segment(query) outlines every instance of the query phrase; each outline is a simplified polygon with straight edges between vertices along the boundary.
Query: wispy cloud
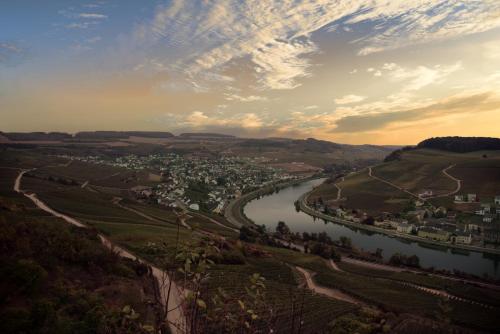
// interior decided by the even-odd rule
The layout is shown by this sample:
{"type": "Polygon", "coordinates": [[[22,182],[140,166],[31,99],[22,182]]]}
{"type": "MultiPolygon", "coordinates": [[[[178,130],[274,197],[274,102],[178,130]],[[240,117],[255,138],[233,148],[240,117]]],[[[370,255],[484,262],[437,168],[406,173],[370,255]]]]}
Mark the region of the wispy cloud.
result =
{"type": "Polygon", "coordinates": [[[346,95],[340,98],[335,99],[334,102],[339,105],[356,103],[360,102],[366,99],[366,97],[352,94],[348,95],[346,95]]]}
{"type": "Polygon", "coordinates": [[[24,58],[26,53],[25,49],[20,46],[16,43],[12,42],[4,42],[0,41],[0,64],[9,65],[16,64],[24,58]]]}
{"type": "Polygon", "coordinates": [[[252,95],[247,96],[243,96],[236,94],[225,94],[225,99],[229,101],[247,102],[262,101],[267,101],[267,98],[262,96],[252,95]]]}
{"type": "Polygon", "coordinates": [[[107,15],[96,13],[80,13],[76,15],[80,18],[89,19],[107,19],[108,17],[107,15]]]}
{"type": "Polygon", "coordinates": [[[386,74],[390,80],[398,82],[407,81],[402,90],[407,91],[412,91],[422,89],[422,88],[432,84],[441,84],[451,74],[462,69],[462,62],[457,62],[450,65],[436,65],[431,67],[423,66],[418,66],[414,68],[407,68],[394,63],[385,63],[380,70],[376,70],[381,73],[380,76],[382,76],[382,72],[386,74]]]}
{"type": "MultiPolygon", "coordinates": [[[[293,89],[301,84],[301,79],[312,75],[313,64],[308,56],[321,51],[310,37],[326,25],[331,32],[342,19],[343,31],[350,31],[353,25],[362,22],[369,22],[377,27],[352,43],[360,47],[359,54],[363,55],[413,44],[445,39],[483,31],[500,26],[500,1],[419,0],[397,1],[375,0],[369,2],[361,0],[324,0],[308,1],[304,0],[266,1],[261,2],[228,0],[223,2],[197,2],[174,0],[169,6],[159,7],[152,21],[138,26],[134,33],[134,42],[160,45],[173,50],[168,54],[175,58],[171,69],[180,71],[193,79],[206,72],[218,73],[238,61],[251,61],[258,89],[293,89]]],[[[383,71],[378,70],[373,73],[376,77],[383,75],[383,71]]]]}
{"type": "Polygon", "coordinates": [[[469,113],[472,111],[477,112],[500,109],[500,99],[492,92],[486,92],[482,93],[465,96],[457,96],[446,98],[441,101],[429,104],[423,107],[392,112],[384,112],[363,114],[343,117],[334,122],[332,132],[338,133],[349,132],[364,132],[378,130],[382,129],[390,124],[436,118],[469,113]]]}
{"type": "Polygon", "coordinates": [[[194,111],[186,117],[183,121],[179,122],[180,125],[196,129],[205,129],[213,127],[227,127],[234,128],[236,127],[246,129],[257,129],[263,127],[263,120],[259,116],[254,113],[249,113],[233,115],[232,117],[226,117],[214,115],[208,115],[200,111],[194,111]]]}

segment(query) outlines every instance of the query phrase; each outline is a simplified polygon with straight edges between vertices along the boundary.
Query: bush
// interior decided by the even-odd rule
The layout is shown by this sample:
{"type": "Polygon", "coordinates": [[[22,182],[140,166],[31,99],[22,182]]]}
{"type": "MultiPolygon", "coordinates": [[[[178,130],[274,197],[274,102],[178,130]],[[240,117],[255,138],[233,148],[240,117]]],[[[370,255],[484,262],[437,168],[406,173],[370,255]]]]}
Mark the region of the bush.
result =
{"type": "Polygon", "coordinates": [[[13,283],[17,286],[17,291],[24,294],[28,295],[32,295],[39,291],[41,287],[45,282],[48,274],[47,274],[46,270],[36,263],[31,260],[20,259],[15,263],[7,268],[4,268],[9,272],[5,273],[8,275],[7,280],[13,283]]]}
{"type": "Polygon", "coordinates": [[[26,333],[30,331],[31,325],[30,312],[23,308],[16,308],[8,308],[4,310],[0,313],[0,319],[3,319],[0,322],[0,333],[10,334],[19,333],[26,333]]]}

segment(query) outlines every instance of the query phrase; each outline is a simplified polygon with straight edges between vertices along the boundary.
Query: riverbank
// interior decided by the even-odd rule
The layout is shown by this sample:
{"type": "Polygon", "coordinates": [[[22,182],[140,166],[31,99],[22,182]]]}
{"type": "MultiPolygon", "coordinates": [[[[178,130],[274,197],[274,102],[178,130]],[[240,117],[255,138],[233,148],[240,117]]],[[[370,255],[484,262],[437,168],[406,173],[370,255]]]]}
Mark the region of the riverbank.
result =
{"type": "Polygon", "coordinates": [[[234,225],[239,228],[245,225],[251,225],[255,223],[247,217],[244,213],[243,209],[246,204],[251,201],[257,198],[274,192],[281,189],[305,182],[314,179],[321,177],[317,175],[313,175],[308,177],[297,179],[292,180],[284,182],[279,182],[271,184],[253,191],[249,193],[245,194],[238,198],[230,202],[227,206],[224,211],[224,215],[227,220],[234,225]]]}
{"type": "Polygon", "coordinates": [[[491,254],[496,255],[500,255],[500,249],[496,249],[474,246],[443,243],[412,235],[404,234],[398,232],[377,227],[353,222],[328,215],[313,209],[307,205],[307,199],[311,192],[307,192],[298,199],[299,209],[303,212],[311,216],[342,225],[376,233],[382,234],[400,239],[417,242],[429,245],[462,250],[491,254]]]}

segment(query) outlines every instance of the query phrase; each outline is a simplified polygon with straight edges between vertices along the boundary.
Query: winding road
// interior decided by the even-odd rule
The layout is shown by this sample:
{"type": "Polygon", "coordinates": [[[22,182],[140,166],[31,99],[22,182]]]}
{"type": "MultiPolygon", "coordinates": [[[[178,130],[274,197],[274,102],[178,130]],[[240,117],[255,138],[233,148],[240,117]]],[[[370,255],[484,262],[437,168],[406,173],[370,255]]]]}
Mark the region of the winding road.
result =
{"type": "MultiPolygon", "coordinates": [[[[102,234],[98,234],[102,244],[109,249],[115,252],[122,257],[138,261],[151,267],[152,273],[156,280],[161,294],[161,302],[165,310],[167,310],[167,321],[171,332],[177,334],[186,333],[186,319],[183,310],[180,306],[183,300],[182,293],[178,286],[170,278],[167,273],[137,257],[121,247],[114,244],[102,234]]],[[[40,209],[62,219],[68,223],[81,228],[87,228],[89,227],[74,218],[56,211],[39,199],[35,193],[28,193],[21,189],[21,183],[23,175],[28,172],[34,169],[21,171],[17,177],[14,184],[14,191],[23,195],[28,198],[40,209]]]]}
{"type": "Polygon", "coordinates": [[[428,197],[425,199],[437,198],[450,196],[455,194],[459,192],[461,188],[461,186],[462,180],[456,178],[449,174],[448,171],[449,170],[454,167],[455,167],[454,163],[453,165],[451,165],[441,171],[443,174],[455,182],[456,182],[457,186],[456,186],[455,190],[445,194],[428,197]]]}
{"type": "Polygon", "coordinates": [[[338,201],[340,201],[342,192],[342,190],[339,186],[339,183],[343,182],[345,179],[345,177],[342,177],[340,181],[341,182],[335,183],[334,182],[334,186],[337,188],[338,192],[337,190],[337,196],[335,200],[338,201]]]}

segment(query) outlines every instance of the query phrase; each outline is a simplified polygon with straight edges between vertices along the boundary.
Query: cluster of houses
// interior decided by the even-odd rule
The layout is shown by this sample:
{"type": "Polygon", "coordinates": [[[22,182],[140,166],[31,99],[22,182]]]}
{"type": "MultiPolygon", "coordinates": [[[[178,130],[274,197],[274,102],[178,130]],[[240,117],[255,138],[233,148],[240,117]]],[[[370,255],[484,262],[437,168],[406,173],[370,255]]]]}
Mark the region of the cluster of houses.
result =
{"type": "Polygon", "coordinates": [[[457,203],[473,203],[477,202],[478,199],[476,194],[460,194],[454,196],[454,202],[457,203]]]}
{"type": "MultiPolygon", "coordinates": [[[[382,213],[376,219],[368,217],[366,213],[355,210],[349,211],[335,205],[330,205],[321,201],[312,204],[315,209],[351,222],[368,224],[400,233],[411,235],[446,243],[470,245],[483,245],[487,243],[500,243],[500,196],[495,196],[493,203],[484,203],[473,213],[460,213],[456,211],[449,211],[443,207],[433,207],[429,205],[415,205],[415,209],[396,215],[389,213],[382,213]]],[[[477,201],[476,194],[468,194],[465,200],[477,201]]]]}
{"type": "Polygon", "coordinates": [[[97,156],[75,157],[70,158],[92,163],[109,165],[137,170],[150,170],[159,175],[158,182],[153,186],[138,186],[130,189],[137,198],[153,200],[159,204],[171,207],[186,206],[193,210],[198,210],[202,207],[217,213],[222,213],[229,200],[248,192],[275,182],[297,178],[284,172],[280,169],[260,164],[258,159],[229,156],[224,156],[216,158],[204,155],[181,155],[170,153],[145,156],[128,155],[112,159],[97,156]]]}

